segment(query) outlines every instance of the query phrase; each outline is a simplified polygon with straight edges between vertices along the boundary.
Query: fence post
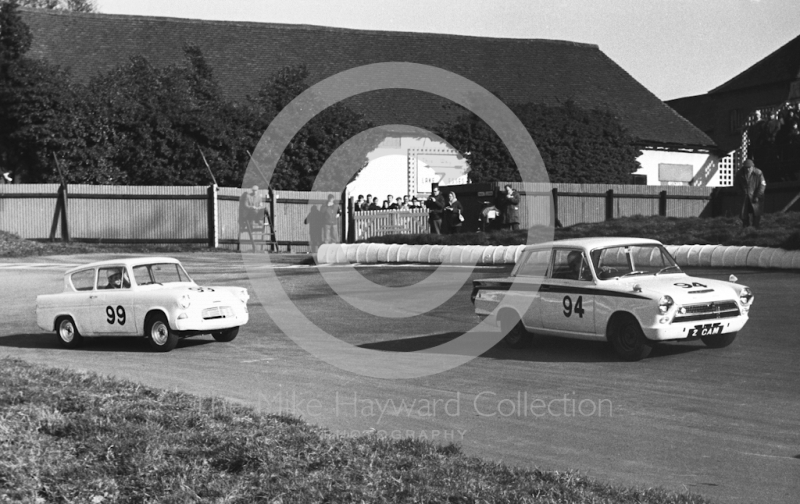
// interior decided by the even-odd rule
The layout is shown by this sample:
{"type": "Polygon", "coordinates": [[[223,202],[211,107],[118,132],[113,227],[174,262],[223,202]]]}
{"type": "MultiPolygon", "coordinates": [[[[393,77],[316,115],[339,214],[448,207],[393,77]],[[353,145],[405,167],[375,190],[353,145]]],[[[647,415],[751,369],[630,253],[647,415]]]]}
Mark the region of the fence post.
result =
{"type": "Polygon", "coordinates": [[[218,205],[217,192],[218,188],[216,184],[211,184],[207,190],[207,214],[208,236],[208,244],[209,248],[218,248],[219,244],[218,231],[218,205]]]}
{"type": "Polygon", "coordinates": [[[349,218],[347,196],[347,192],[346,188],[341,192],[340,199],[340,205],[342,209],[341,214],[341,225],[342,227],[341,232],[339,235],[340,243],[347,243],[349,236],[349,218]]]}
{"type": "Polygon", "coordinates": [[[555,227],[560,227],[560,221],[558,215],[558,188],[554,187],[552,190],[552,195],[554,214],[554,218],[553,222],[555,227]]]}
{"type": "Polygon", "coordinates": [[[350,196],[347,201],[348,229],[346,243],[355,243],[355,224],[354,197],[350,196]]]}
{"type": "Polygon", "coordinates": [[[666,217],[667,213],[667,190],[662,190],[659,194],[659,206],[658,213],[659,211],[659,216],[666,217]]]}
{"type": "Polygon", "coordinates": [[[614,197],[614,193],[613,189],[609,189],[606,193],[605,204],[605,220],[612,220],[614,214],[613,209],[614,197]]]}
{"type": "MultiPolygon", "coordinates": [[[[278,252],[279,248],[276,237],[275,220],[276,196],[274,191],[271,186],[268,187],[269,209],[269,214],[267,218],[270,229],[270,252],[278,252]]],[[[288,250],[291,251],[291,245],[288,245],[288,250]]]]}
{"type": "Polygon", "coordinates": [[[70,235],[68,225],[68,187],[66,183],[62,183],[59,189],[61,200],[62,205],[61,210],[61,230],[62,240],[65,242],[70,242],[70,235]]]}

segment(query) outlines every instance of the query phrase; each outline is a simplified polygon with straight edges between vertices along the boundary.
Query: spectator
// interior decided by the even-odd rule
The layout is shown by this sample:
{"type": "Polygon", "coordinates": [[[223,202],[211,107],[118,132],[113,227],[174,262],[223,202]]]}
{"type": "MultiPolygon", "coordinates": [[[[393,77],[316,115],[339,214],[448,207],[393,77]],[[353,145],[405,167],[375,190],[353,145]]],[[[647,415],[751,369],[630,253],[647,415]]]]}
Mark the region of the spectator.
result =
{"type": "Polygon", "coordinates": [[[264,223],[265,209],[265,205],[260,204],[260,199],[258,194],[259,186],[253,185],[250,190],[242,193],[239,202],[238,220],[239,228],[239,236],[241,237],[243,230],[247,230],[254,252],[255,250],[255,244],[252,233],[254,228],[262,228],[264,223]]]}
{"type": "Polygon", "coordinates": [[[743,223],[744,228],[748,227],[751,223],[758,230],[761,216],[763,212],[763,203],[766,184],[762,171],[756,168],[752,159],[747,159],[736,173],[735,185],[744,196],[740,217],[743,223]]]}
{"type": "Polygon", "coordinates": [[[399,209],[404,210],[409,210],[411,207],[408,195],[404,195],[402,201],[399,205],[399,209]]]}
{"type": "Polygon", "coordinates": [[[429,219],[430,233],[435,234],[441,234],[442,218],[442,213],[445,206],[445,202],[438,187],[433,187],[432,192],[428,199],[426,200],[425,205],[429,212],[429,219]]]}
{"type": "Polygon", "coordinates": [[[312,254],[317,252],[319,247],[323,242],[324,238],[323,231],[323,220],[324,216],[320,210],[318,205],[312,205],[310,209],[309,213],[304,222],[309,226],[309,247],[312,254]]]}
{"type": "Polygon", "coordinates": [[[400,207],[399,206],[394,200],[393,196],[388,194],[387,199],[388,203],[388,207],[387,208],[391,210],[396,210],[400,207]]]}
{"type": "Polygon", "coordinates": [[[324,243],[339,243],[339,239],[338,232],[340,211],[339,206],[336,202],[334,194],[329,194],[326,206],[321,210],[323,218],[323,235],[324,243]]]}
{"type": "Polygon", "coordinates": [[[411,207],[415,209],[421,208],[421,204],[417,197],[415,195],[411,200],[411,207]]]}
{"type": "Polygon", "coordinates": [[[514,191],[510,184],[504,186],[504,192],[499,196],[496,205],[501,213],[501,225],[503,229],[510,229],[515,231],[519,229],[519,197],[518,192],[514,191]]]}
{"type": "Polygon", "coordinates": [[[355,203],[354,204],[354,211],[361,211],[366,209],[365,206],[365,202],[364,197],[363,195],[359,195],[355,203]]]}
{"type": "Polygon", "coordinates": [[[446,233],[451,234],[456,234],[461,232],[462,226],[464,220],[463,211],[463,205],[458,201],[455,193],[451,191],[449,194],[449,201],[447,205],[444,209],[444,218],[446,233]]]}
{"type": "Polygon", "coordinates": [[[389,208],[389,204],[388,200],[384,200],[382,204],[381,209],[386,210],[390,209],[389,208]]]}
{"type": "Polygon", "coordinates": [[[372,200],[371,204],[369,205],[368,210],[372,210],[372,211],[381,209],[381,206],[379,205],[378,198],[374,197],[372,200]]]}

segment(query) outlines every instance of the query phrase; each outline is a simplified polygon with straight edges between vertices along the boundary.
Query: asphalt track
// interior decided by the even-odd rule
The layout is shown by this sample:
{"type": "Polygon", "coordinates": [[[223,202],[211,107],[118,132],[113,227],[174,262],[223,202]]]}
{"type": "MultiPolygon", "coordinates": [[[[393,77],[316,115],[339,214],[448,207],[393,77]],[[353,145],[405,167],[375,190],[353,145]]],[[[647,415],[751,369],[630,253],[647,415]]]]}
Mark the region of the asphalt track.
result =
{"type": "MultiPolygon", "coordinates": [[[[211,337],[189,338],[168,354],[151,353],[142,339],[130,338],[93,340],[80,350],[62,350],[52,334],[44,333],[35,326],[35,295],[59,291],[65,269],[100,257],[75,256],[0,261],[1,354],[38,363],[111,375],[149,385],[230,399],[271,412],[295,414],[343,436],[373,430],[377,435],[418,437],[460,444],[465,452],[517,465],[552,470],[576,469],[591,477],[644,487],[662,486],[675,491],[692,491],[725,503],[793,503],[800,494],[800,302],[800,271],[690,270],[694,275],[726,279],[732,272],[757,295],[750,321],[731,348],[711,351],[698,342],[660,345],[649,358],[637,363],[618,362],[605,344],[540,337],[530,349],[514,350],[498,347],[451,371],[405,381],[369,378],[334,367],[306,353],[276,325],[256,299],[250,299],[251,321],[231,344],[215,343],[211,337]]],[[[388,352],[404,352],[431,347],[454,338],[477,323],[469,299],[469,285],[437,308],[412,318],[385,318],[361,313],[336,296],[316,268],[292,264],[296,259],[247,275],[237,254],[179,254],[197,283],[247,286],[274,271],[295,304],[316,324],[350,344],[388,352]]],[[[374,266],[357,270],[368,279],[383,286],[410,286],[431,274],[432,266],[374,266]]],[[[508,269],[478,268],[472,276],[495,276],[508,269]]],[[[348,275],[344,267],[327,267],[330,275],[348,275]]]]}

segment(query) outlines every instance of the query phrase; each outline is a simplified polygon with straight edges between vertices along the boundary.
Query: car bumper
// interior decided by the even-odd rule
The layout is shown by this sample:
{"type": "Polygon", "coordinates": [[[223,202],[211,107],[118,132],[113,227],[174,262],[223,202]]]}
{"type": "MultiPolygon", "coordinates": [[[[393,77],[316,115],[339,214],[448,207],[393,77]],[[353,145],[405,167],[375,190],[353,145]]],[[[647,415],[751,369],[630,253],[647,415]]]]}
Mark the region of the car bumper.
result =
{"type": "Polygon", "coordinates": [[[231,307],[230,312],[226,313],[216,313],[213,317],[203,316],[202,310],[189,310],[179,311],[174,314],[174,319],[170,321],[172,328],[177,331],[197,332],[206,333],[238,327],[246,324],[249,320],[249,315],[246,308],[243,304],[241,307],[231,307]]]}
{"type": "Polygon", "coordinates": [[[702,336],[731,333],[736,332],[742,329],[748,320],[747,316],[742,315],[737,317],[717,319],[710,319],[664,324],[658,324],[648,327],[642,327],[643,332],[648,339],[656,341],[681,340],[692,339],[702,336]]]}

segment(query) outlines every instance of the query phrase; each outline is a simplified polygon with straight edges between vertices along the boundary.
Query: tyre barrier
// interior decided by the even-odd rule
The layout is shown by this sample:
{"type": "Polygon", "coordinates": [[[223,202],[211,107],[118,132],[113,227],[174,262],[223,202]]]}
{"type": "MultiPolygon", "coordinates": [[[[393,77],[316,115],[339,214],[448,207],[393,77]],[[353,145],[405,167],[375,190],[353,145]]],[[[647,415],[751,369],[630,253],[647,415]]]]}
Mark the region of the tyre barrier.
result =
{"type": "MultiPolygon", "coordinates": [[[[357,244],[324,244],[319,248],[316,258],[317,264],[342,264],[411,263],[459,265],[464,264],[489,265],[515,264],[519,259],[526,245],[500,246],[481,246],[477,245],[461,246],[359,243],[357,244]]],[[[773,248],[746,246],[700,245],[667,245],[667,250],[676,260],[679,266],[708,267],[782,269],[800,269],[800,250],[788,250],[773,248]]]]}

